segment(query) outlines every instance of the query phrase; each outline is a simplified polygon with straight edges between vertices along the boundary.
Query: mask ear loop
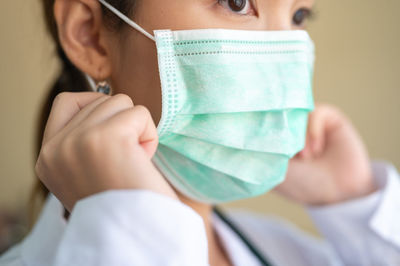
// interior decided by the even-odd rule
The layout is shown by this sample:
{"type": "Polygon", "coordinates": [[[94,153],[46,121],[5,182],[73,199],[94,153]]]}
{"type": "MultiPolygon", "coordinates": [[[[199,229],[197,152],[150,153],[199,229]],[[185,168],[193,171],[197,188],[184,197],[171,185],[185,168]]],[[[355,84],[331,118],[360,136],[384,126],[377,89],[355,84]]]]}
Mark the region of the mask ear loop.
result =
{"type": "Polygon", "coordinates": [[[149,33],[122,13],[114,7],[108,3],[104,0],[99,0],[99,2],[116,15],[122,20],[124,21],[132,27],[150,39],[155,42],[155,40],[154,36],[149,33]]]}
{"type": "Polygon", "coordinates": [[[96,84],[94,80],[93,81],[93,77],[92,79],[88,74],[84,73],[86,79],[89,85],[92,90],[92,91],[96,91],[96,84]]]}

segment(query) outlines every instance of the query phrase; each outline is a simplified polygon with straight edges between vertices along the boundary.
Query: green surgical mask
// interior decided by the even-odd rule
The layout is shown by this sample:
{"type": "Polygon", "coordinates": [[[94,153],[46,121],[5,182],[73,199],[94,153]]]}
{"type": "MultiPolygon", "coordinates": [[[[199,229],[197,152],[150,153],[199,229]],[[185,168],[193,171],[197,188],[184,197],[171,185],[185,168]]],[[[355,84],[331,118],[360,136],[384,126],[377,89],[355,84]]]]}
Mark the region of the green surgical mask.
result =
{"type": "Polygon", "coordinates": [[[308,34],[304,31],[247,31],[216,29],[173,31],[167,30],[154,30],[154,37],[103,0],[98,0],[127,23],[151,39],[156,41],[162,92],[162,117],[157,128],[159,136],[159,145],[156,153],[152,160],[165,177],[183,194],[195,200],[210,203],[226,202],[263,194],[283,181],[286,174],[289,160],[304,147],[308,113],[313,110],[312,82],[314,53],[313,44],[308,34]]]}

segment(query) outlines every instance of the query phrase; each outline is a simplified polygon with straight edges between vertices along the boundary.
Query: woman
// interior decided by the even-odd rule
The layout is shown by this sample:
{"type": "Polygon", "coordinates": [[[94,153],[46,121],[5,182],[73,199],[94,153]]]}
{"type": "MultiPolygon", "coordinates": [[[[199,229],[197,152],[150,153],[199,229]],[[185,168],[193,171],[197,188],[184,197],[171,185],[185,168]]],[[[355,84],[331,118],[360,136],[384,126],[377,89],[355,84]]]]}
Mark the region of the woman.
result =
{"type": "Polygon", "coordinates": [[[400,263],[399,217],[392,216],[399,208],[399,177],[394,168],[383,163],[370,164],[364,145],[348,119],[334,107],[326,105],[313,106],[311,91],[313,52],[312,43],[303,29],[313,4],[313,0],[261,1],[239,0],[123,0],[44,0],[46,20],[64,64],[64,70],[50,95],[48,109],[44,108],[44,116],[47,121],[36,169],[41,181],[51,192],[38,222],[30,235],[0,259],[1,265],[291,265],[396,265],[400,263]],[[326,238],[326,243],[314,239],[281,222],[243,213],[232,213],[227,217],[213,208],[214,204],[258,195],[276,187],[282,195],[310,208],[311,215],[326,238]],[[90,92],[93,87],[100,93],[90,92]]]}

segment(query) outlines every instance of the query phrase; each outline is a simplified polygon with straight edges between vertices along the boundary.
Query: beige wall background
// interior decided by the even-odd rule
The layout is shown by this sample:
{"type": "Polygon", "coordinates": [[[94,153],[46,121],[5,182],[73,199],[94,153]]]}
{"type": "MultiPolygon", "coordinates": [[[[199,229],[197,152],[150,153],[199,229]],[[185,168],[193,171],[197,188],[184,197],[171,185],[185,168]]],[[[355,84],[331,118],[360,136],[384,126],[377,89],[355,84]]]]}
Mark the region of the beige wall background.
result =
{"type": "MultiPolygon", "coordinates": [[[[400,55],[400,31],[398,19],[398,10],[400,10],[400,0],[382,0],[378,1],[366,0],[317,0],[316,8],[317,14],[316,20],[310,24],[310,32],[316,43],[317,53],[315,96],[317,101],[328,102],[336,105],[346,112],[353,121],[367,144],[371,157],[389,160],[399,168],[400,162],[399,116],[400,112],[400,73],[399,69],[400,55]]],[[[43,29],[42,16],[38,0],[0,1],[0,80],[1,84],[0,105],[0,208],[24,208],[33,182],[34,149],[33,144],[38,109],[47,89],[58,70],[52,45],[43,29]]],[[[313,231],[313,226],[303,209],[273,194],[268,194],[257,198],[242,201],[227,205],[285,217],[307,230],[313,231]]]]}

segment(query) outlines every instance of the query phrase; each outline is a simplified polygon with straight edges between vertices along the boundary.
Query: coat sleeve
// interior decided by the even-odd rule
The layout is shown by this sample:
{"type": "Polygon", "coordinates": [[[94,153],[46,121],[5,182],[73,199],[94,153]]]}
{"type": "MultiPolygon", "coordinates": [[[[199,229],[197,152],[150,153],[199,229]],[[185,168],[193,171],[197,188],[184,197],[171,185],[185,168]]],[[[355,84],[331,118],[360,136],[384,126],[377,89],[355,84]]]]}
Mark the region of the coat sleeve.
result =
{"type": "Polygon", "coordinates": [[[373,163],[373,170],[376,181],[380,186],[380,190],[367,197],[331,206],[315,208],[309,208],[310,215],[321,233],[333,247],[342,260],[344,265],[376,266],[385,265],[400,265],[400,178],[398,173],[393,166],[379,162],[373,163]]]}
{"type": "Polygon", "coordinates": [[[79,201],[72,212],[67,228],[59,246],[54,265],[59,266],[80,266],[139,265],[144,266],[163,265],[188,265],[203,266],[208,265],[208,253],[205,229],[202,219],[190,208],[178,201],[152,192],[140,191],[111,191],[98,194],[79,201]]]}
{"type": "Polygon", "coordinates": [[[0,256],[0,266],[26,266],[23,261],[21,255],[21,244],[18,244],[9,249],[6,253],[0,256]]]}

